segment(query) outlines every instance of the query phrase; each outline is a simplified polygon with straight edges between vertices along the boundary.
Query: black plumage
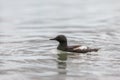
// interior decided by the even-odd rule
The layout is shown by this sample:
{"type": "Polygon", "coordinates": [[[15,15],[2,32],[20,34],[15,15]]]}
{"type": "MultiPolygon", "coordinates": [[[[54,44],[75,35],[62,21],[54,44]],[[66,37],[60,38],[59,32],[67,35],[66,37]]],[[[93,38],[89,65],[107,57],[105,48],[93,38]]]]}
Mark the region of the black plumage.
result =
{"type": "Polygon", "coordinates": [[[59,50],[70,52],[84,53],[91,52],[96,52],[100,49],[98,48],[91,48],[84,46],[78,45],[72,46],[68,46],[67,42],[67,38],[63,35],[58,35],[58,36],[52,39],[49,40],[55,40],[59,42],[59,44],[57,48],[59,50]]]}

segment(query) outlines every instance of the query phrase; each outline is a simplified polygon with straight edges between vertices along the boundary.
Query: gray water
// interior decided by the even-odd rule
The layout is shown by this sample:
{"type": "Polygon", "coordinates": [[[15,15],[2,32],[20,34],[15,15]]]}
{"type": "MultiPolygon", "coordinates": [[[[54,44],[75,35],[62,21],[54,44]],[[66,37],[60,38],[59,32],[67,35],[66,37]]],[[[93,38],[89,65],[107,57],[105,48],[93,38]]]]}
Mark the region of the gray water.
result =
{"type": "Polygon", "coordinates": [[[0,80],[120,80],[120,22],[120,0],[0,0],[0,80]],[[102,49],[98,52],[93,52],[85,54],[69,53],[56,50],[58,43],[54,41],[50,41],[49,39],[54,37],[59,34],[63,34],[67,36],[69,44],[72,45],[77,44],[86,45],[90,47],[97,47],[102,49]]]}

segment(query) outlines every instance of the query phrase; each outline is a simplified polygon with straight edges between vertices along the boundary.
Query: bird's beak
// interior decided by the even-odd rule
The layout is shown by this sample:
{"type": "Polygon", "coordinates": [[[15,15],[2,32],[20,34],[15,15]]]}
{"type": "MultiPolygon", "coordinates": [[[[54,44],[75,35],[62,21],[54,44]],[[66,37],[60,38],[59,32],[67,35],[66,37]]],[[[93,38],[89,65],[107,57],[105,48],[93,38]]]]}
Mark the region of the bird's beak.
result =
{"type": "Polygon", "coordinates": [[[52,40],[56,40],[54,37],[53,39],[49,39],[52,40]]]}

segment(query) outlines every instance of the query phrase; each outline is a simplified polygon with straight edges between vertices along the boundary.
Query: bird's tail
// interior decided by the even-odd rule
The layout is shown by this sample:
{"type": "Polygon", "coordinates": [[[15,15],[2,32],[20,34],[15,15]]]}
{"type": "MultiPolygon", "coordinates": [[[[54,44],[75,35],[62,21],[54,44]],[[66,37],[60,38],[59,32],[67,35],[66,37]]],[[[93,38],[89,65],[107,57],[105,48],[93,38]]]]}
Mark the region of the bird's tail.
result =
{"type": "Polygon", "coordinates": [[[82,53],[91,52],[95,52],[99,51],[100,48],[93,48],[91,49],[90,47],[89,49],[83,50],[82,49],[82,53]]]}
{"type": "Polygon", "coordinates": [[[101,48],[93,48],[95,49],[91,49],[91,53],[92,51],[96,52],[101,48]]]}

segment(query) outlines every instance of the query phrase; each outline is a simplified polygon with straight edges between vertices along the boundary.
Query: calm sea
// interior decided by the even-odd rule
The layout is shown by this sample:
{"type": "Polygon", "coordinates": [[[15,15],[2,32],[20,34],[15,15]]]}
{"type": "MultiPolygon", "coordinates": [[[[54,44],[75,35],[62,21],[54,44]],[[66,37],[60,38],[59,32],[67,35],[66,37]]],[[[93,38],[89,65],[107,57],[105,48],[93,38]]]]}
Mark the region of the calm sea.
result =
{"type": "Polygon", "coordinates": [[[120,80],[120,0],[0,0],[0,80],[120,80]],[[98,52],[94,52],[85,54],[78,54],[74,53],[68,54],[68,53],[56,50],[58,43],[54,41],[50,41],[49,39],[54,37],[60,34],[62,34],[67,36],[69,44],[71,45],[75,44],[86,45],[90,47],[97,47],[102,49],[98,52]]]}

